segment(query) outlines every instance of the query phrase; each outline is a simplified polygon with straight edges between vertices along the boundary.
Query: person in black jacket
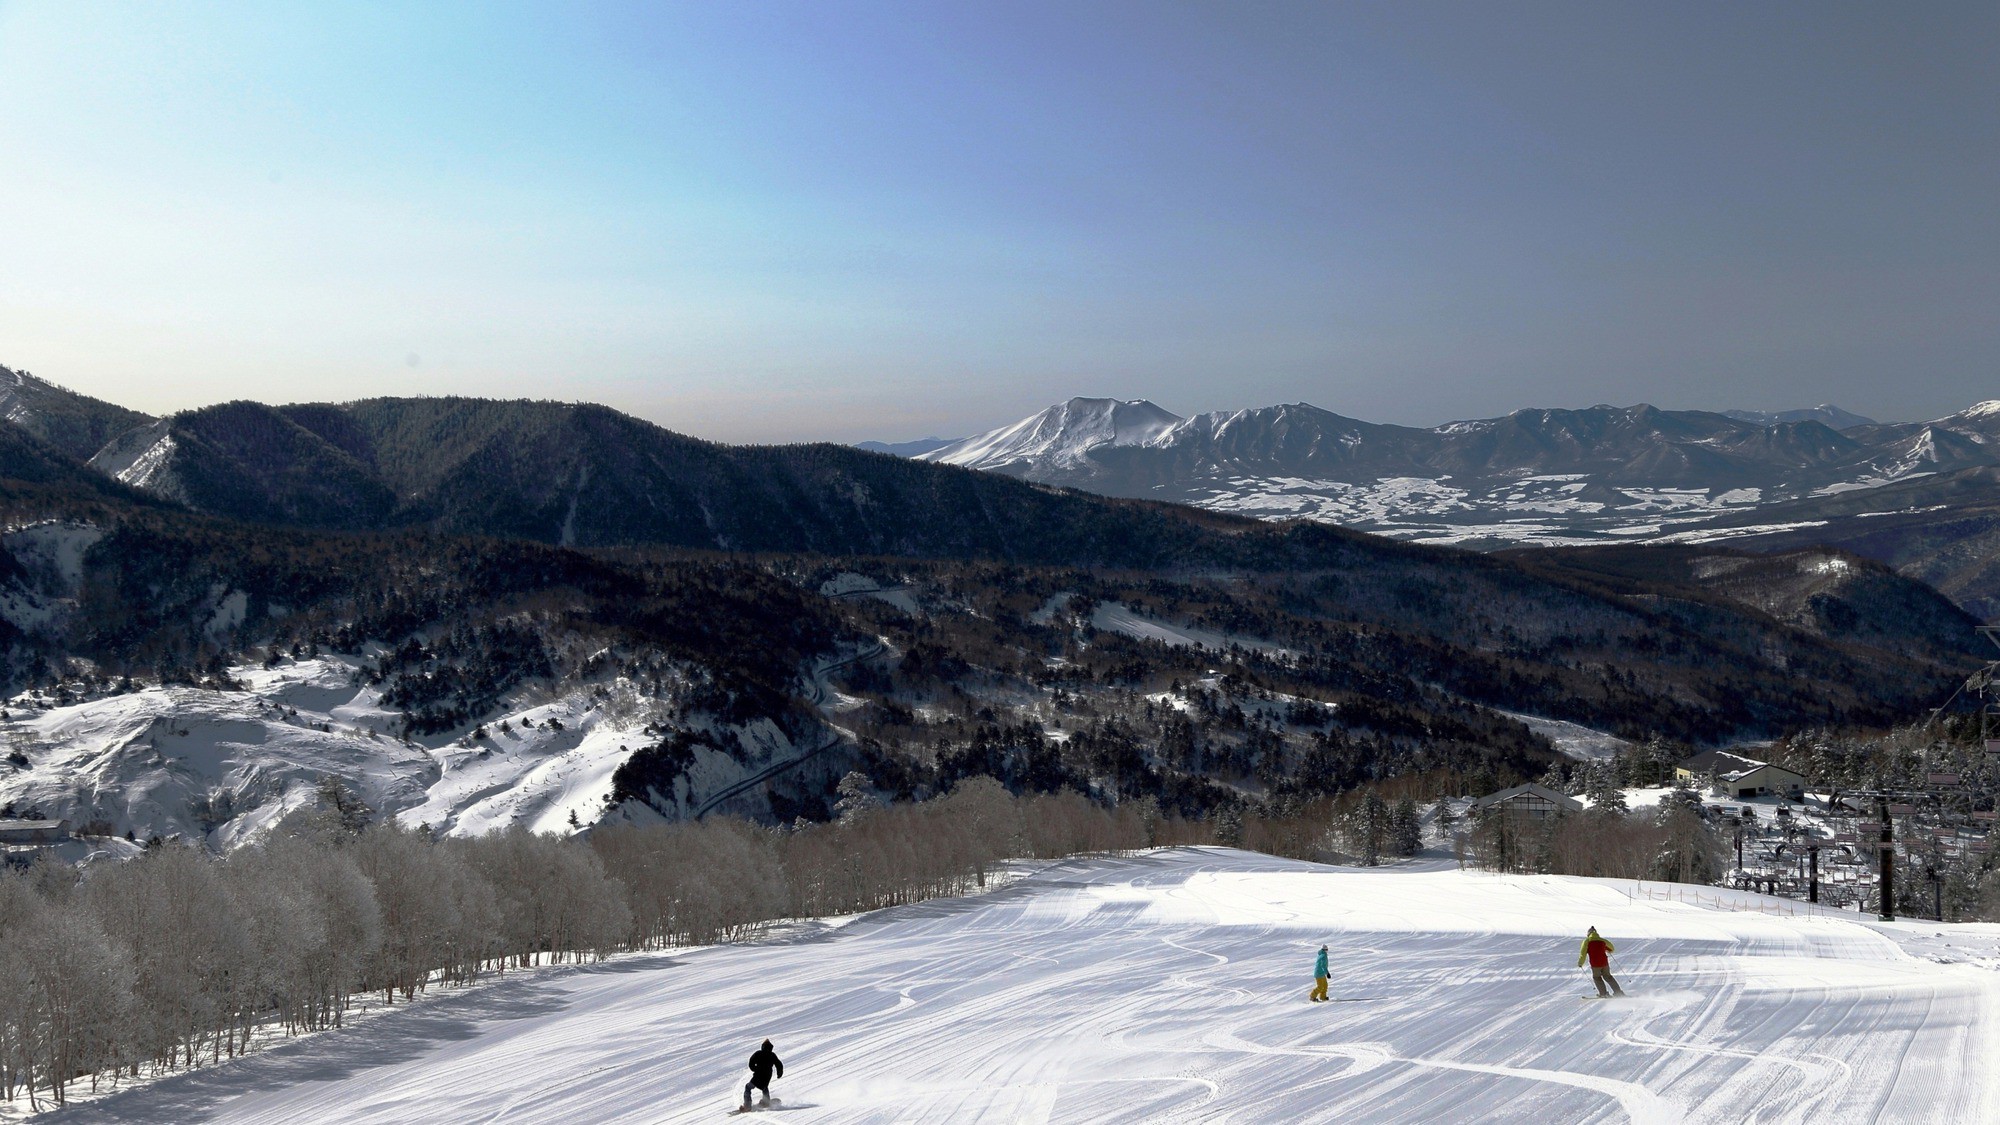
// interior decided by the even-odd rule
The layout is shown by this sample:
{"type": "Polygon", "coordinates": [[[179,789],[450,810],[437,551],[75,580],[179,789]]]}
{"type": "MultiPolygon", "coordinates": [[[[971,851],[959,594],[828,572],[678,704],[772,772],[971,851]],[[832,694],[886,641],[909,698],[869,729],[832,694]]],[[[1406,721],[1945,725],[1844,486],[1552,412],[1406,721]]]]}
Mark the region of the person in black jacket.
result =
{"type": "Polygon", "coordinates": [[[783,1063],[773,1050],[773,1043],[768,1039],[762,1042],[761,1048],[749,1058],[748,1066],[753,1076],[745,1086],[743,1097],[743,1109],[751,1109],[751,1090],[756,1089],[762,1091],[762,1105],[769,1105],[771,1101],[769,1085],[773,1076],[782,1077],[784,1072],[783,1063]]]}

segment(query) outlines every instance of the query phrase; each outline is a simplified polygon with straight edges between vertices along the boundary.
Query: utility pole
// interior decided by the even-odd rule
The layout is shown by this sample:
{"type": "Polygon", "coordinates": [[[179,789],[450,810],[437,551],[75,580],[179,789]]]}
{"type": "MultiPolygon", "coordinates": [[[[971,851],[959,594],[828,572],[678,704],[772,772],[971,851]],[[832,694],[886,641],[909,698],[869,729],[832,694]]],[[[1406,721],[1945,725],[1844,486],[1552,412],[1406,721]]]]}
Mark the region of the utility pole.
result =
{"type": "Polygon", "coordinates": [[[1894,892],[1894,840],[1887,795],[1877,797],[1880,817],[1879,870],[1880,909],[1878,919],[1885,921],[1895,921],[1894,892]]]}
{"type": "Polygon", "coordinates": [[[1809,902],[1815,904],[1819,903],[1819,845],[1812,844],[1808,846],[1809,868],[1809,902]]]}

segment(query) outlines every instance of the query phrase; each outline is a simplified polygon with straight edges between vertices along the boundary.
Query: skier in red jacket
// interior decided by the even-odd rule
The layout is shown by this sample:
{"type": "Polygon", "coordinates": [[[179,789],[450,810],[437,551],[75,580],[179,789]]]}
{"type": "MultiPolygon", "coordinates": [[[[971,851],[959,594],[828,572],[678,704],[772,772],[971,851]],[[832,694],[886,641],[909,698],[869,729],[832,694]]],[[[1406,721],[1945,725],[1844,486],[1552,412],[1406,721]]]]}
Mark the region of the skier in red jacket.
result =
{"type": "Polygon", "coordinates": [[[1591,927],[1581,945],[1577,964],[1580,968],[1587,959],[1591,967],[1592,979],[1600,998],[1606,998],[1611,995],[1624,996],[1623,990],[1609,969],[1609,954],[1614,951],[1614,945],[1599,935],[1595,927],[1591,927]],[[1607,994],[1606,987],[1607,983],[1611,991],[1607,994]]]}

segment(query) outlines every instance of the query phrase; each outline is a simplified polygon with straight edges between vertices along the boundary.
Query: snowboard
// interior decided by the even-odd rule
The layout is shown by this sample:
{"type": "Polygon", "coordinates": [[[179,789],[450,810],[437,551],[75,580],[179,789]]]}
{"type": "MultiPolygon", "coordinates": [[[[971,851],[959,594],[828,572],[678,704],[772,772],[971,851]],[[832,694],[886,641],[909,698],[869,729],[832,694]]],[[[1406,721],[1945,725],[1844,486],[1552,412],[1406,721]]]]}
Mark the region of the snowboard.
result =
{"type": "Polygon", "coordinates": [[[732,1116],[778,1109],[782,1107],[782,1099],[772,1098],[767,1103],[747,1105],[740,1105],[730,1110],[728,1115],[732,1116]]]}

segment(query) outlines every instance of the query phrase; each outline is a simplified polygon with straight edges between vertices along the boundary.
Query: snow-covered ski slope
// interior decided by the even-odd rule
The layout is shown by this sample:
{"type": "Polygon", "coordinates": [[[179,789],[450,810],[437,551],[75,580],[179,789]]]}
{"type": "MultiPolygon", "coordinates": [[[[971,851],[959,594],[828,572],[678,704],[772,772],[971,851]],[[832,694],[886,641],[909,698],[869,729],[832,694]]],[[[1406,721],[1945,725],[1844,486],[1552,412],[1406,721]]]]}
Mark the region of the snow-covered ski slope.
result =
{"type": "Polygon", "coordinates": [[[430,1001],[223,1067],[169,1079],[56,1117],[73,1122],[697,1122],[719,1119],[735,1102],[759,1039],[774,1038],[787,1072],[774,1086],[789,1122],[1470,1122],[1474,1121],[1977,1122],[1998,1120],[1996,926],[1960,927],[1782,916],[1628,897],[1626,884],[1569,878],[1497,876],[1446,869],[1340,869],[1212,848],[1061,863],[987,895],[883,911],[837,925],[813,924],[760,944],[709,948],[518,977],[430,1001]],[[1593,923],[1618,946],[1612,964],[1633,997],[1597,1003],[1576,963],[1579,937],[1593,923]],[[1313,952],[1330,944],[1335,1003],[1307,1003],[1313,952]]]}

